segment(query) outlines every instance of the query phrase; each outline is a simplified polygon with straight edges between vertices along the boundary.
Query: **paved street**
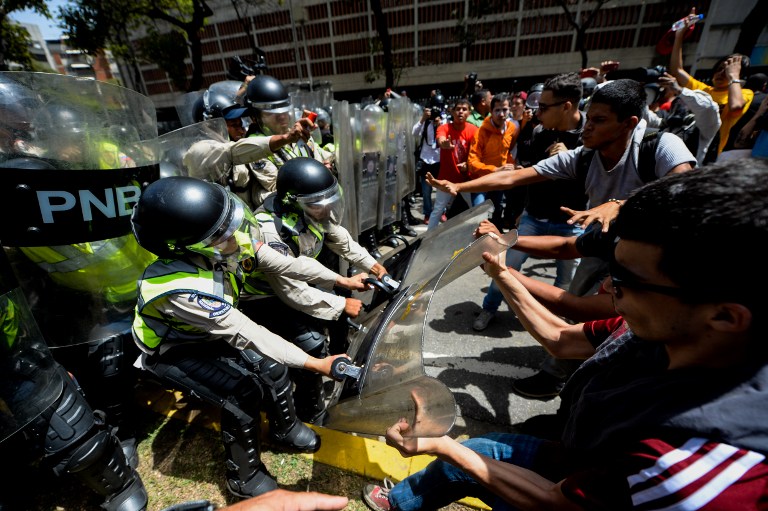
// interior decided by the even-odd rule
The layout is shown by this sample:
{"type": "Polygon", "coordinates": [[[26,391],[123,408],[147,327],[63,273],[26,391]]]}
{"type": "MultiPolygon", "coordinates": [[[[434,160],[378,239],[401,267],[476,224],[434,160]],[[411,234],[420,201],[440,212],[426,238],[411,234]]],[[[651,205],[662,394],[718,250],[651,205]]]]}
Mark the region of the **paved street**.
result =
{"type": "MultiPolygon", "coordinates": [[[[459,418],[451,434],[455,436],[462,434],[473,436],[489,431],[507,431],[510,424],[521,422],[534,415],[556,412],[560,399],[545,401],[524,399],[511,391],[510,383],[515,379],[527,377],[535,373],[544,357],[544,350],[523,328],[504,303],[485,331],[477,332],[472,329],[472,323],[480,310],[482,301],[490,281],[480,268],[476,268],[437,292],[430,306],[423,355],[427,373],[445,383],[453,392],[457,401],[459,418]]],[[[554,280],[554,263],[530,258],[522,270],[529,275],[550,282],[554,280]]],[[[427,226],[415,226],[417,231],[423,232],[427,226]]]]}

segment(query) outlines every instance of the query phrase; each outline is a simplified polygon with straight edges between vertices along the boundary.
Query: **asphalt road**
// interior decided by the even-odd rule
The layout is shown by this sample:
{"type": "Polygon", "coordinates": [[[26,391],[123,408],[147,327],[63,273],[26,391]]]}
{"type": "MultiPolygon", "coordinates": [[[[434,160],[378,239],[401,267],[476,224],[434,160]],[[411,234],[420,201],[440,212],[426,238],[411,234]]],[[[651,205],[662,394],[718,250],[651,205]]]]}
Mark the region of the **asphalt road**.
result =
{"type": "MultiPolygon", "coordinates": [[[[479,332],[472,330],[472,323],[481,309],[481,303],[491,281],[480,268],[476,268],[435,293],[428,313],[423,355],[426,372],[448,386],[456,397],[458,418],[450,436],[466,435],[473,436],[491,431],[511,431],[511,425],[524,421],[534,415],[554,413],[559,406],[559,398],[544,401],[523,398],[511,391],[511,381],[536,374],[545,354],[543,348],[527,333],[504,302],[486,330],[479,332]]],[[[529,259],[523,267],[523,273],[551,283],[554,279],[555,266],[552,261],[529,259]]],[[[424,231],[426,226],[414,226],[418,232],[424,231]]]]}

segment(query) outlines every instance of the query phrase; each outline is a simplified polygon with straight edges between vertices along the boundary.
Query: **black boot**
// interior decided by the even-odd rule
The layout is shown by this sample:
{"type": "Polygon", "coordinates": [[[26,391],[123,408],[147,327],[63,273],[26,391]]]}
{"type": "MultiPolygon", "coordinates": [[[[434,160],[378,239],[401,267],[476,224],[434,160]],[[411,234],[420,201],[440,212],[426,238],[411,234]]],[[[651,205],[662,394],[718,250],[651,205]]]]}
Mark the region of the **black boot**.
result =
{"type": "Polygon", "coordinates": [[[379,232],[381,237],[380,244],[392,247],[393,248],[397,247],[400,243],[396,237],[394,237],[395,231],[395,224],[388,224],[383,227],[379,232]]]}
{"type": "MultiPolygon", "coordinates": [[[[288,371],[286,367],[266,358],[259,363],[260,371],[259,378],[263,382],[265,390],[265,406],[270,423],[270,431],[272,440],[281,446],[305,452],[316,452],[320,447],[320,437],[310,428],[305,425],[297,416],[291,382],[288,371]]],[[[323,413],[325,408],[324,393],[321,397],[323,413]]]]}
{"type": "Polygon", "coordinates": [[[227,486],[229,491],[239,497],[246,498],[253,497],[278,489],[277,483],[260,460],[260,416],[253,417],[245,413],[237,406],[227,401],[222,408],[221,420],[222,436],[227,462],[227,486]]]}
{"type": "Polygon", "coordinates": [[[413,205],[417,202],[413,199],[413,195],[409,195],[407,198],[403,199],[402,204],[402,214],[403,218],[402,222],[406,225],[419,225],[422,221],[418,219],[412,214],[411,207],[413,205]]]}
{"type": "Polygon", "coordinates": [[[396,222],[397,234],[403,235],[405,236],[416,237],[418,234],[414,229],[407,225],[405,221],[401,220],[401,221],[396,222]]]}
{"type": "Polygon", "coordinates": [[[296,414],[303,421],[311,424],[322,425],[326,419],[327,413],[325,402],[325,391],[322,376],[302,369],[295,369],[291,371],[291,376],[296,385],[294,395],[296,403],[296,414]]]}
{"type": "Polygon", "coordinates": [[[378,249],[378,245],[375,234],[375,229],[370,229],[360,234],[359,240],[361,245],[367,250],[372,257],[378,260],[382,257],[381,253],[378,249]]]}

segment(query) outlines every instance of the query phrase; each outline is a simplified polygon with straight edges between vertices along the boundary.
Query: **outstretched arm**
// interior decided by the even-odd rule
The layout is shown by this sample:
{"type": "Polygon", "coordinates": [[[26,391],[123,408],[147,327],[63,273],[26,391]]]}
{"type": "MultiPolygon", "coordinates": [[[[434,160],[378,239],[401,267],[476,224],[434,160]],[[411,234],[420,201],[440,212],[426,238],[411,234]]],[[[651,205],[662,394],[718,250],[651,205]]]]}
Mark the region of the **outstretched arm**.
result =
{"type": "Polygon", "coordinates": [[[544,181],[549,178],[540,175],[531,167],[520,169],[512,170],[514,166],[510,164],[500,168],[504,170],[511,170],[508,172],[495,172],[483,176],[473,180],[461,183],[451,183],[451,181],[435,179],[429,172],[426,176],[428,183],[432,186],[443,191],[456,195],[463,192],[479,192],[509,189],[518,186],[544,181]]]}
{"type": "Polygon", "coordinates": [[[683,86],[687,85],[691,77],[683,68],[683,62],[682,49],[683,39],[694,19],[696,14],[696,9],[692,8],[686,19],[684,27],[675,32],[673,47],[670,58],[669,73],[675,77],[679,85],[683,86]]]}
{"type": "Polygon", "coordinates": [[[556,358],[585,359],[594,354],[594,348],[583,331],[583,323],[572,325],[550,311],[543,304],[536,300],[526,288],[499,260],[501,255],[494,256],[485,251],[482,258],[486,261],[483,265],[484,270],[494,279],[510,307],[528,332],[551,354],[556,358]]]}
{"type": "Polygon", "coordinates": [[[278,489],[267,493],[223,508],[223,511],[329,511],[340,510],[346,507],[348,503],[347,497],[324,494],[316,492],[296,492],[278,489]]]}
{"type": "MultiPolygon", "coordinates": [[[[560,488],[560,484],[551,481],[528,469],[487,457],[472,450],[447,436],[436,438],[420,438],[411,436],[409,423],[404,418],[386,430],[386,443],[395,448],[405,457],[421,454],[431,454],[443,461],[461,469],[485,487],[517,509],[556,510],[575,510],[582,509],[565,497],[560,488]]],[[[419,411],[422,398],[414,391],[412,397],[416,406],[416,420],[419,421],[419,411]]]]}

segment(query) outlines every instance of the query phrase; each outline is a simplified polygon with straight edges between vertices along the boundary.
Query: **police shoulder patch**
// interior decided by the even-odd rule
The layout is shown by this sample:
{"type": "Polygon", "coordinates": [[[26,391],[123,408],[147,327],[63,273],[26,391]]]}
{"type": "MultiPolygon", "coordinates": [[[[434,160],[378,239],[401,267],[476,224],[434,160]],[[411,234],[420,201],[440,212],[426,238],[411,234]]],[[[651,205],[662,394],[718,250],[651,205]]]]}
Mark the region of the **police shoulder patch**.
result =
{"type": "Polygon", "coordinates": [[[228,303],[215,299],[208,297],[199,295],[197,298],[198,305],[203,309],[209,311],[209,317],[213,318],[225,314],[231,307],[228,303]]]}
{"type": "Polygon", "coordinates": [[[273,241],[272,242],[268,242],[268,245],[273,249],[279,252],[284,256],[288,255],[289,249],[289,247],[285,244],[281,242],[273,241]]]}

